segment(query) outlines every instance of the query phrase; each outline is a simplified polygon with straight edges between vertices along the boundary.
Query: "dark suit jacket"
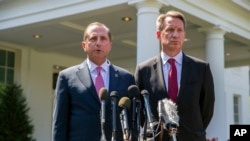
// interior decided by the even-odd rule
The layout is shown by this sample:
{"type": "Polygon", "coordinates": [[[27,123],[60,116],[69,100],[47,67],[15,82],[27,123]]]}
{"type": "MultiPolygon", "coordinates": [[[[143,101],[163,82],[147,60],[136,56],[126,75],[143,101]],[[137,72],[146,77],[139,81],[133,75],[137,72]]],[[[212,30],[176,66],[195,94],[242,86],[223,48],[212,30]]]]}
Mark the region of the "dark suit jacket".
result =
{"type": "MultiPolygon", "coordinates": [[[[100,113],[101,109],[101,105],[93,82],[86,62],[85,60],[82,64],[71,67],[64,70],[59,73],[55,95],[55,98],[53,118],[52,141],[100,141],[101,135],[100,113]]],[[[108,94],[113,91],[118,91],[118,103],[120,98],[127,95],[127,90],[129,86],[135,84],[135,81],[133,75],[127,71],[119,67],[114,65],[110,65],[110,75],[109,90],[108,94]]],[[[105,127],[106,137],[108,141],[112,140],[111,139],[112,129],[112,114],[110,97],[108,97],[106,101],[105,127]]],[[[120,109],[117,113],[117,119],[118,141],[122,141],[122,133],[121,126],[119,118],[120,109]]]]}
{"type": "MultiPolygon", "coordinates": [[[[205,141],[205,131],[213,115],[215,95],[214,97],[214,87],[213,80],[209,64],[196,58],[191,57],[183,54],[182,69],[181,76],[180,89],[178,94],[177,103],[176,101],[177,106],[178,114],[180,118],[179,125],[180,123],[179,132],[177,135],[177,141],[205,141]]],[[[162,63],[160,55],[138,65],[136,69],[135,76],[136,83],[140,90],[146,89],[149,93],[149,101],[154,120],[158,121],[158,116],[157,105],[158,101],[164,98],[169,98],[164,79],[163,74],[162,63]]],[[[164,140],[168,140],[165,132],[164,140]]]]}

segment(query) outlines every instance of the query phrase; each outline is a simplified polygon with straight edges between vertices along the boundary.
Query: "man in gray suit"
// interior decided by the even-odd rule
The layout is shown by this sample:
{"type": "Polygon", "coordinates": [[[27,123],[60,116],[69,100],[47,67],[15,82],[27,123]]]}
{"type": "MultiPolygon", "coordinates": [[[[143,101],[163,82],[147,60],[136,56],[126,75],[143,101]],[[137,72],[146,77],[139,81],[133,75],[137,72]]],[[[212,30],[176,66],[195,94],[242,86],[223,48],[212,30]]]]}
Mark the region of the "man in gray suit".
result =
{"type": "MultiPolygon", "coordinates": [[[[78,65],[67,68],[59,73],[55,94],[53,118],[52,141],[100,141],[102,135],[100,117],[101,105],[98,92],[95,87],[95,79],[98,74],[96,67],[102,67],[100,72],[103,84],[108,91],[108,95],[113,91],[117,91],[118,101],[122,97],[127,96],[127,90],[129,86],[135,84],[135,80],[132,74],[126,70],[112,64],[107,58],[112,48],[111,35],[109,28],[101,23],[96,22],[89,24],[85,31],[82,43],[82,47],[88,58],[82,63],[78,65]]],[[[110,141],[112,136],[112,119],[111,100],[109,96],[106,100],[105,108],[106,112],[105,117],[105,125],[104,130],[107,141],[110,141]]],[[[116,116],[117,120],[117,141],[123,141],[123,136],[119,116],[119,109],[116,116]]]]}
{"type": "MultiPolygon", "coordinates": [[[[208,63],[194,57],[186,55],[182,50],[182,46],[185,40],[185,32],[186,20],[182,13],[175,11],[170,11],[165,14],[160,15],[157,20],[157,30],[156,34],[161,46],[161,53],[157,56],[141,63],[137,67],[135,73],[135,80],[140,90],[146,89],[149,93],[149,101],[152,113],[152,117],[154,121],[159,121],[157,106],[159,100],[166,98],[170,99],[176,103],[179,117],[179,125],[177,136],[177,141],[206,141],[206,129],[213,115],[215,97],[214,92],[214,86],[212,74],[208,63]],[[170,84],[170,75],[169,71],[171,70],[173,75],[173,68],[175,68],[176,77],[175,80],[176,85],[170,84]],[[174,67],[172,67],[168,61],[170,59],[174,59],[174,67]],[[174,95],[170,95],[170,91],[176,91],[174,95]]],[[[170,139],[168,132],[162,130],[161,134],[155,138],[158,138],[155,140],[169,141],[170,139]]]]}

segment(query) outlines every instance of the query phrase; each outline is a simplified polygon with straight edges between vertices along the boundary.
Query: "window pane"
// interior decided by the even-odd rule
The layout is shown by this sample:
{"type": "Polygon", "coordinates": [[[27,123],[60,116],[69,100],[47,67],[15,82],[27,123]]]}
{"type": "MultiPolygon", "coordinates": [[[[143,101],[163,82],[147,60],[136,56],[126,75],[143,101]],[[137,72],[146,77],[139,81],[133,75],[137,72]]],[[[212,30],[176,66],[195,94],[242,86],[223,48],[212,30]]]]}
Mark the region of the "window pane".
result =
{"type": "Polygon", "coordinates": [[[7,83],[9,84],[13,84],[14,80],[14,70],[12,69],[8,69],[7,72],[7,83]]]}
{"type": "Polygon", "coordinates": [[[14,52],[8,52],[8,60],[7,58],[8,64],[7,65],[8,67],[12,67],[13,69],[14,65],[15,56],[14,52]]]}
{"type": "Polygon", "coordinates": [[[0,83],[5,84],[3,85],[8,84],[13,84],[14,82],[15,62],[15,52],[4,50],[0,49],[0,83]]]}
{"type": "Polygon", "coordinates": [[[6,51],[0,50],[0,66],[5,66],[6,56],[6,51]]]}
{"type": "Polygon", "coordinates": [[[234,123],[236,124],[240,123],[240,110],[239,106],[240,102],[239,99],[240,101],[240,97],[235,95],[233,98],[234,108],[233,106],[234,110],[234,123]]]}
{"type": "Polygon", "coordinates": [[[5,69],[0,67],[0,83],[5,83],[5,69]]]}

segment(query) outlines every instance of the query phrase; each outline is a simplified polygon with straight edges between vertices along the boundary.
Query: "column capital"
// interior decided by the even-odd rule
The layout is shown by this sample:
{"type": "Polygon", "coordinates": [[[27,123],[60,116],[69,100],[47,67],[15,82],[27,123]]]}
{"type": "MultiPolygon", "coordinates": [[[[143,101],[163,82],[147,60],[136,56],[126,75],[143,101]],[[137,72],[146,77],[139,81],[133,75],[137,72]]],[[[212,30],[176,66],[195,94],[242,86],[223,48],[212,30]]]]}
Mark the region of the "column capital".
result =
{"type": "Polygon", "coordinates": [[[134,5],[138,10],[142,8],[148,7],[149,8],[157,8],[158,12],[159,10],[162,6],[162,3],[157,0],[129,0],[128,5],[134,5]]]}
{"type": "Polygon", "coordinates": [[[207,27],[199,28],[198,31],[203,32],[205,32],[207,36],[207,38],[223,38],[224,40],[224,36],[227,32],[230,33],[231,31],[230,29],[225,27],[226,26],[217,25],[212,27],[207,27]]]}
{"type": "Polygon", "coordinates": [[[208,27],[203,27],[198,29],[198,31],[207,33],[208,34],[222,34],[223,35],[228,32],[229,33],[232,31],[228,28],[224,26],[220,25],[214,25],[216,26],[208,27]]]}

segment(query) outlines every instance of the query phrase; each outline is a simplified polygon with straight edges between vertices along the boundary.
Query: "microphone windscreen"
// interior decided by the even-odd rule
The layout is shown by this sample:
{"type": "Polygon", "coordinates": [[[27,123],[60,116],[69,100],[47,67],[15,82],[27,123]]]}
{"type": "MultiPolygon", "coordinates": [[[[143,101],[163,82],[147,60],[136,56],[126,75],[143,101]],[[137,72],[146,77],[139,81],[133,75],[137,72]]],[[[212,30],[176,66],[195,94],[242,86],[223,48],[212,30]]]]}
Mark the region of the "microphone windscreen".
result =
{"type": "Polygon", "coordinates": [[[163,105],[163,109],[164,113],[163,115],[165,122],[173,123],[177,125],[178,127],[179,125],[179,117],[177,109],[177,105],[173,102],[171,102],[173,101],[166,98],[162,100],[163,105]]]}
{"type": "Polygon", "coordinates": [[[132,85],[128,87],[128,94],[129,98],[138,97],[140,95],[140,91],[137,85],[132,85]]]}
{"type": "Polygon", "coordinates": [[[108,95],[107,89],[103,87],[99,90],[99,96],[100,100],[106,100],[106,99],[108,95]]]}
{"type": "Polygon", "coordinates": [[[113,91],[110,93],[110,97],[117,97],[118,96],[118,92],[117,91],[113,91]]]}
{"type": "Polygon", "coordinates": [[[130,99],[127,97],[122,97],[119,101],[118,106],[121,107],[127,107],[125,108],[130,109],[131,103],[130,99]]]}

